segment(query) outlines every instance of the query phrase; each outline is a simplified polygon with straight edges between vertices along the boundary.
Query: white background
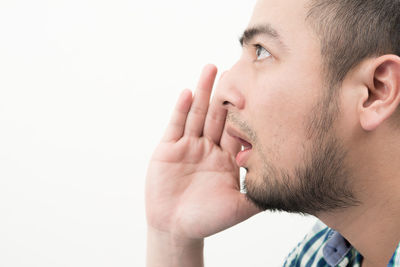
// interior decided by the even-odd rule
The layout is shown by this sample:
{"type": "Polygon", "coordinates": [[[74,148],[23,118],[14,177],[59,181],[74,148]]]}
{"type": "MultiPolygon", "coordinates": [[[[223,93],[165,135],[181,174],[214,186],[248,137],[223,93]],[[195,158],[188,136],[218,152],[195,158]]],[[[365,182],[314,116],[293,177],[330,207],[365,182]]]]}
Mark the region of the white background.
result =
{"type": "MultiPolygon", "coordinates": [[[[194,88],[203,65],[214,62],[220,70],[228,69],[240,55],[238,38],[249,20],[255,1],[217,0],[185,1],[181,0],[155,1],[119,0],[0,0],[0,266],[145,266],[146,228],[144,209],[144,182],[147,162],[164,129],[179,92],[185,88],[194,88]]],[[[295,215],[262,213],[239,225],[206,239],[205,260],[207,266],[279,266],[285,256],[310,228],[315,219],[295,215]]]]}

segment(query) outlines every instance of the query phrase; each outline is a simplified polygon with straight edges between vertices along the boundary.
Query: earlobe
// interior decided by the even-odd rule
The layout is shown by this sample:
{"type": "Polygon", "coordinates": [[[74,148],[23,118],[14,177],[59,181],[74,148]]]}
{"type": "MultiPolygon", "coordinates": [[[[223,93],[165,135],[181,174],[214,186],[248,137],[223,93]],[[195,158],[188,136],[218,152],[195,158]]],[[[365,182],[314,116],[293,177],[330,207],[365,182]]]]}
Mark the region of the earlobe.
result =
{"type": "Polygon", "coordinates": [[[366,131],[372,131],[376,129],[381,123],[383,120],[381,114],[380,114],[375,110],[371,108],[365,108],[362,112],[360,117],[360,121],[362,128],[366,131]]]}
{"type": "Polygon", "coordinates": [[[371,62],[373,65],[366,81],[371,81],[371,77],[374,82],[366,82],[367,86],[363,94],[359,108],[361,127],[366,131],[373,131],[378,127],[394,113],[400,102],[400,58],[395,55],[386,55],[378,58],[371,62]]]}
{"type": "Polygon", "coordinates": [[[373,114],[371,114],[371,110],[367,108],[370,104],[369,99],[369,91],[368,87],[364,87],[363,90],[362,94],[363,94],[361,99],[358,105],[359,110],[360,122],[362,128],[366,131],[372,131],[375,127],[376,126],[371,119],[371,116],[373,116],[373,114]]]}

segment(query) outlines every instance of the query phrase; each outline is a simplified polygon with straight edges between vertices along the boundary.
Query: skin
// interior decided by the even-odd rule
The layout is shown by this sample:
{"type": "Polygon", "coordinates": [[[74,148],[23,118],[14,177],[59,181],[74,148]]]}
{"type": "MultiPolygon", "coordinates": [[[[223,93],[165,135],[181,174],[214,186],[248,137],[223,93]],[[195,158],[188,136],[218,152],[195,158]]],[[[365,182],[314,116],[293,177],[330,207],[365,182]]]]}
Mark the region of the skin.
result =
{"type": "MultiPolygon", "coordinates": [[[[246,180],[252,192],[258,188],[265,189],[265,161],[277,169],[282,169],[291,174],[291,183],[296,184],[299,178],[295,176],[295,169],[307,160],[304,156],[309,154],[316,139],[310,133],[308,125],[316,106],[322,99],[327,88],[320,70],[322,65],[318,37],[306,21],[307,1],[299,0],[276,1],[260,0],[257,4],[248,28],[270,23],[279,34],[281,42],[266,35],[258,35],[244,45],[242,56],[232,68],[223,74],[212,101],[210,97],[217,71],[215,66],[207,65],[202,73],[193,97],[189,90],[184,90],[178,100],[169,125],[149,164],[146,180],[146,212],[148,225],[147,266],[203,266],[203,241],[205,237],[215,234],[245,220],[261,211],[239,191],[239,170],[235,159],[241,144],[232,136],[232,132],[238,133],[253,145],[248,158],[239,164],[248,169],[246,180]],[[270,52],[257,58],[256,44],[261,45],[270,52]]],[[[400,101],[400,59],[392,54],[366,59],[348,73],[336,98],[339,111],[330,131],[331,135],[337,139],[346,152],[342,163],[349,173],[350,187],[359,204],[345,208],[315,211],[314,215],[332,228],[340,232],[364,257],[363,266],[386,266],[400,239],[400,233],[397,228],[400,222],[400,199],[399,164],[393,164],[400,156],[400,142],[397,129],[393,129],[394,113],[400,101]]],[[[270,177],[277,183],[281,183],[281,177],[270,177]]]]}

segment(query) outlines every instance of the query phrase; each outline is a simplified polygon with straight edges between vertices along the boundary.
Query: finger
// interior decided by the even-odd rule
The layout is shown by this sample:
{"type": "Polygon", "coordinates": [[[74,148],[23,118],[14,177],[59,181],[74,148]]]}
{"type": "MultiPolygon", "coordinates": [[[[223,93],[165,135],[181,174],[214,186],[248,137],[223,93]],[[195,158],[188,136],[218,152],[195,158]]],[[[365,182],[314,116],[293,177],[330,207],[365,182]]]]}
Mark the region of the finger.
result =
{"type": "Polygon", "coordinates": [[[183,136],[187,117],[192,101],[192,92],[187,89],[180,94],[169,123],[162,139],[162,141],[166,142],[177,141],[183,136]]]}
{"type": "Polygon", "coordinates": [[[223,130],[225,131],[223,131],[220,143],[222,150],[227,151],[233,156],[236,157],[236,156],[239,152],[241,149],[241,144],[233,137],[229,135],[226,131],[226,129],[223,130]]]}
{"type": "MultiPolygon", "coordinates": [[[[225,124],[227,112],[226,108],[224,108],[219,97],[215,94],[209,108],[206,119],[204,129],[203,135],[211,139],[215,144],[219,145],[225,124]]],[[[219,78],[219,82],[221,82],[222,78],[228,72],[224,71],[219,78]]],[[[220,86],[218,84],[217,88],[220,86]]]]}
{"type": "Polygon", "coordinates": [[[223,131],[225,123],[227,111],[225,108],[223,108],[221,104],[217,102],[217,101],[214,96],[214,98],[210,105],[206,118],[203,135],[210,138],[214,143],[219,145],[223,131]]]}
{"type": "Polygon", "coordinates": [[[187,134],[191,136],[201,136],[203,132],[204,124],[209,105],[210,97],[215,78],[217,71],[216,67],[213,65],[206,65],[203,69],[200,79],[193,98],[193,102],[190,109],[187,120],[184,134],[187,134]]]}

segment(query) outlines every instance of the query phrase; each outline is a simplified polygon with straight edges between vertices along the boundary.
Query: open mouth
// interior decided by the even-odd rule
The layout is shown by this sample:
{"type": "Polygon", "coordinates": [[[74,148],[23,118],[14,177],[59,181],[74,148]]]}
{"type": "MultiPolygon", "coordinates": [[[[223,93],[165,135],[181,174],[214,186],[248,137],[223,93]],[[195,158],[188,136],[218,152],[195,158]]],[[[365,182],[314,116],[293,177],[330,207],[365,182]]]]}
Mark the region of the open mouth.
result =
{"type": "Polygon", "coordinates": [[[244,167],[249,157],[252,149],[252,145],[248,142],[240,138],[238,138],[239,141],[242,145],[242,149],[236,156],[236,162],[239,167],[244,167]]]}
{"type": "Polygon", "coordinates": [[[242,151],[244,151],[252,149],[252,147],[251,143],[250,143],[246,141],[241,138],[237,137],[237,138],[242,145],[242,151]]]}
{"type": "Polygon", "coordinates": [[[240,143],[242,148],[240,152],[236,155],[236,162],[239,167],[244,167],[246,163],[250,156],[252,149],[252,145],[249,141],[245,140],[245,138],[247,139],[244,135],[234,129],[228,126],[227,131],[227,132],[230,136],[234,138],[240,143]]]}

